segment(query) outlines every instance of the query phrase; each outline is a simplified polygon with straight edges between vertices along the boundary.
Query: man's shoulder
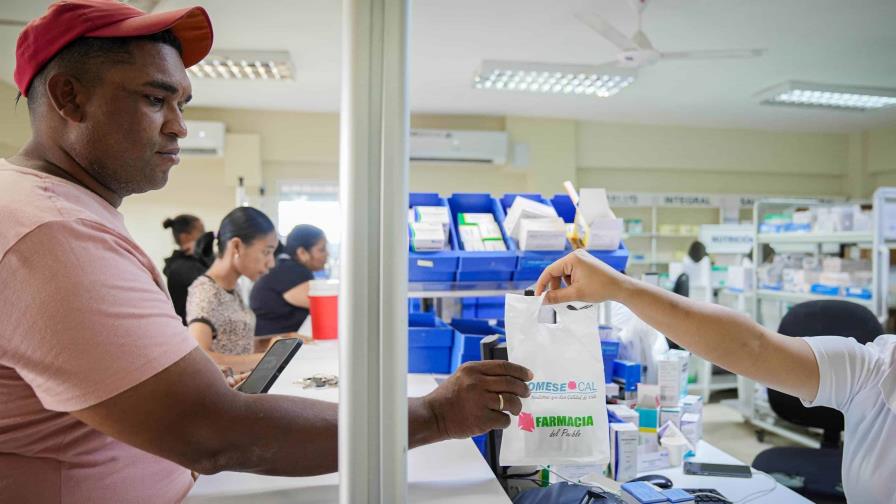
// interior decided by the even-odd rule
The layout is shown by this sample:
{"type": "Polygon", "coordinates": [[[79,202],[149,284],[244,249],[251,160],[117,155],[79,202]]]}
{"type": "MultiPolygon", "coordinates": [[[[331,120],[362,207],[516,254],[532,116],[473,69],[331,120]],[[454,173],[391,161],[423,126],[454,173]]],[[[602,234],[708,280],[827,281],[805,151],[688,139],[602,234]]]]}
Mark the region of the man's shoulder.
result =
{"type": "Polygon", "coordinates": [[[0,226],[0,259],[22,238],[37,228],[47,223],[64,222],[77,226],[85,222],[92,222],[103,228],[112,229],[118,226],[115,209],[104,209],[96,197],[85,193],[89,191],[71,183],[42,173],[12,165],[4,160],[0,160],[0,187],[5,188],[0,193],[0,215],[3,215],[3,226],[0,226]]]}

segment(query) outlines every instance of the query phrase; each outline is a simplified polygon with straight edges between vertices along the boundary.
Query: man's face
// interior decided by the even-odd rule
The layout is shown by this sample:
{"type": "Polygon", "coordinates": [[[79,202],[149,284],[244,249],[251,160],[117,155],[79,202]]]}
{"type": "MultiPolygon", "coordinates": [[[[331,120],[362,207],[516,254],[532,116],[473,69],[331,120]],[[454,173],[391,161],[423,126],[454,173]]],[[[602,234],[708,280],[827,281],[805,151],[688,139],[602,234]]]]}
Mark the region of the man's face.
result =
{"type": "Polygon", "coordinates": [[[135,65],[109,65],[99,82],[87,89],[84,105],[84,120],[69,138],[69,149],[76,161],[102,184],[121,197],[161,188],[166,184],[170,168],[179,162],[178,140],[186,136],[186,129],[181,110],[191,97],[191,86],[180,56],[175,49],[165,44],[150,42],[136,42],[132,47],[135,65]]]}

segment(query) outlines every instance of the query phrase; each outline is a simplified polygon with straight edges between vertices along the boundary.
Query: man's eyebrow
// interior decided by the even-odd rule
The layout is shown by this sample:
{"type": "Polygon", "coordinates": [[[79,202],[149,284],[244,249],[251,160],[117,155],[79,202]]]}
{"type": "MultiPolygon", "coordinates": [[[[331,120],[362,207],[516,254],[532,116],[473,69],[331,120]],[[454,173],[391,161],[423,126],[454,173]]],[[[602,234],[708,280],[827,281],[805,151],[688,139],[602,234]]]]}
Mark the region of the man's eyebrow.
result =
{"type": "MultiPolygon", "coordinates": [[[[144,83],[144,86],[154,88],[160,90],[169,94],[174,95],[178,94],[179,90],[176,86],[168,82],[160,80],[152,80],[144,83]]],[[[192,95],[188,95],[183,102],[187,103],[192,100],[192,95]]]]}

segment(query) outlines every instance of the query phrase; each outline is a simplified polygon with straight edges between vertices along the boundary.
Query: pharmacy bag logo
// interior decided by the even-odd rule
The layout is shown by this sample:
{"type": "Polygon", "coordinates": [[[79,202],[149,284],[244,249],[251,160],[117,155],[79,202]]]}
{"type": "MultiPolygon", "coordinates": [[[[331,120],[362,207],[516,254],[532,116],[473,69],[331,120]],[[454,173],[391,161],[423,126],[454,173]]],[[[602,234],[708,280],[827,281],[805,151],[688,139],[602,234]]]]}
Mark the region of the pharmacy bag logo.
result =
{"type": "Polygon", "coordinates": [[[594,426],[594,421],[593,416],[569,416],[563,415],[541,416],[535,416],[531,413],[527,412],[521,412],[518,418],[518,425],[519,429],[527,432],[534,432],[536,428],[547,428],[566,427],[581,428],[594,426]]]}
{"type": "Polygon", "coordinates": [[[521,430],[528,432],[533,432],[535,428],[535,421],[533,415],[530,413],[525,412],[521,412],[518,418],[518,425],[521,430]]]}
{"type": "Polygon", "coordinates": [[[560,395],[575,394],[583,394],[596,393],[597,389],[595,382],[591,381],[582,381],[571,380],[564,382],[542,381],[533,381],[528,383],[531,393],[560,395]]]}

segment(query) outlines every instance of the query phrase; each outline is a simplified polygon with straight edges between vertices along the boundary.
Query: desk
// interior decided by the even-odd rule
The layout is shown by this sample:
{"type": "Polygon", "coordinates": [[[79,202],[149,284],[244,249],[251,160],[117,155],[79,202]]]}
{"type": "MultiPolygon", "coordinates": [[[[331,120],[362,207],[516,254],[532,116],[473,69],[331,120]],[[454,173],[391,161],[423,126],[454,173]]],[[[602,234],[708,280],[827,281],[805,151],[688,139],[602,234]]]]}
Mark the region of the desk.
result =
{"type": "MultiPolygon", "coordinates": [[[[811,504],[811,502],[793,491],[760,474],[754,473],[753,478],[733,478],[702,476],[684,475],[682,467],[678,467],[638,474],[661,474],[670,478],[676,488],[712,488],[717,490],[734,502],[738,502],[747,496],[765,490],[769,490],[775,485],[774,491],[764,496],[748,501],[752,503],[799,504],[811,504]]],[[[699,462],[744,465],[742,462],[704,441],[700,441],[697,447],[697,452],[692,461],[699,462]]]]}
{"type": "MultiPolygon", "coordinates": [[[[508,504],[509,500],[471,439],[444,441],[408,451],[408,502],[436,504],[462,502],[490,504],[508,504]]],[[[332,503],[338,501],[338,474],[299,478],[265,476],[243,473],[223,472],[212,476],[201,476],[186,499],[188,504],[213,503],[218,504],[251,502],[260,504],[299,503],[332,503]]],[[[293,382],[317,373],[338,374],[338,349],[336,341],[319,341],[304,345],[268,393],[298,396],[336,402],[338,398],[338,388],[304,389],[293,382]]],[[[408,374],[408,396],[424,395],[437,386],[432,375],[408,374]]]]}
{"type": "MultiPolygon", "coordinates": [[[[472,441],[464,439],[441,442],[411,450],[408,454],[408,501],[414,503],[447,503],[466,502],[480,504],[508,504],[509,500],[472,441]]],[[[250,502],[261,504],[330,503],[338,501],[338,476],[334,474],[301,478],[264,476],[244,473],[225,472],[210,476],[201,476],[186,499],[188,504],[243,504],[250,502]]],[[[304,389],[295,381],[318,373],[338,374],[338,349],[336,341],[318,341],[304,345],[268,393],[298,396],[336,402],[338,398],[338,388],[304,389]]],[[[762,476],[744,479],[684,475],[679,467],[649,472],[666,475],[680,488],[715,488],[734,501],[764,489],[771,489],[772,481],[762,476]]],[[[729,464],[743,463],[702,440],[698,446],[696,461],[729,464]]],[[[437,386],[432,375],[408,374],[408,395],[413,396],[424,395],[437,386]]],[[[810,502],[787,488],[777,485],[773,493],[751,502],[764,502],[804,504],[810,502]]]]}

